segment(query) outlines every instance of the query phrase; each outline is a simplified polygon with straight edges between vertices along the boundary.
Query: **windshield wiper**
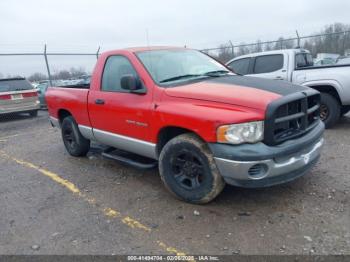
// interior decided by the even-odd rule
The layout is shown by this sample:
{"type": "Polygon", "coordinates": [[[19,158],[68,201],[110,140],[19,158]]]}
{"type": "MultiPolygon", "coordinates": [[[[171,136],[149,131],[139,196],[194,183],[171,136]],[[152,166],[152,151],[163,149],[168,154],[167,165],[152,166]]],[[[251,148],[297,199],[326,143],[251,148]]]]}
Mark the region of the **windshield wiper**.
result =
{"type": "Polygon", "coordinates": [[[217,77],[222,76],[224,73],[225,75],[231,72],[227,70],[216,70],[214,71],[210,71],[203,74],[204,76],[217,77]]]}
{"type": "Polygon", "coordinates": [[[225,75],[229,73],[230,73],[230,71],[224,70],[214,70],[216,71],[211,71],[201,74],[187,74],[174,77],[162,80],[160,83],[169,82],[179,80],[186,78],[197,77],[219,77],[225,74],[225,75]]]}
{"type": "Polygon", "coordinates": [[[179,80],[184,78],[199,77],[204,75],[196,74],[185,74],[187,75],[182,75],[174,77],[173,77],[166,79],[160,81],[160,83],[162,83],[174,81],[179,80]]]}

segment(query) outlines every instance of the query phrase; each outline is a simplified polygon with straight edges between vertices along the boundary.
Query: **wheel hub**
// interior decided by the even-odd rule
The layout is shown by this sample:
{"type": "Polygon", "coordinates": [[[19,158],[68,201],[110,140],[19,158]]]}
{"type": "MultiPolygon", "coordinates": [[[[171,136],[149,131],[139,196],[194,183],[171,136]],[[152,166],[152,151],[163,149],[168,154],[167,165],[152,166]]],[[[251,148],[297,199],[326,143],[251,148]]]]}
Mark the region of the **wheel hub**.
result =
{"type": "Polygon", "coordinates": [[[187,161],[184,164],[183,168],[183,172],[186,176],[191,177],[196,177],[198,172],[198,168],[195,166],[193,162],[187,161]]]}
{"type": "Polygon", "coordinates": [[[184,152],[179,152],[179,154],[172,159],[171,163],[174,177],[178,184],[182,187],[188,189],[194,189],[200,187],[203,180],[204,170],[203,164],[199,158],[196,155],[189,151],[184,152]]]}
{"type": "Polygon", "coordinates": [[[327,106],[323,104],[321,104],[320,107],[320,119],[324,121],[325,120],[327,119],[329,115],[329,111],[327,106]]]}

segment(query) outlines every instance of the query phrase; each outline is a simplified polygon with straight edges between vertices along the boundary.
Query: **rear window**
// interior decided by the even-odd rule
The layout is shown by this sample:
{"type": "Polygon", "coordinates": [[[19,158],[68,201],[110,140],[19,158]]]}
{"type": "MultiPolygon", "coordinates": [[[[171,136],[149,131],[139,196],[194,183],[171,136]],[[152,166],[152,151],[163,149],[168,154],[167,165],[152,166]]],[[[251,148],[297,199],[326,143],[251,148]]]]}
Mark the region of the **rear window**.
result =
{"type": "Polygon", "coordinates": [[[296,54],[295,58],[296,62],[296,68],[308,67],[313,66],[313,59],[311,54],[307,53],[298,53],[300,54],[296,54]]]}
{"type": "Polygon", "coordinates": [[[276,71],[283,68],[283,55],[279,54],[275,55],[268,55],[256,57],[256,59],[254,67],[254,73],[257,74],[264,73],[268,73],[276,71]]]}
{"type": "Polygon", "coordinates": [[[29,90],[34,89],[30,82],[24,79],[16,79],[14,80],[0,80],[0,92],[18,91],[25,90],[29,90]]]}

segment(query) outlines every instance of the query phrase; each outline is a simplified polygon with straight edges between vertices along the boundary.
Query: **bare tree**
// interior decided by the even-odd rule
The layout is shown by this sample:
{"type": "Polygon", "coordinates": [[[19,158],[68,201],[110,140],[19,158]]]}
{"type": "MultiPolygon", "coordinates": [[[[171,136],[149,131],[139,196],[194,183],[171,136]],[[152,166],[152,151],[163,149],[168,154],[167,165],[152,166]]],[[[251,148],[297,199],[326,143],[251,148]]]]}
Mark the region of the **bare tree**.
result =
{"type": "Polygon", "coordinates": [[[262,42],[261,40],[257,40],[257,42],[254,49],[254,52],[262,52],[263,50],[262,45],[261,41],[262,42]]]}
{"type": "Polygon", "coordinates": [[[44,80],[48,78],[46,75],[39,72],[37,72],[33,74],[28,77],[28,80],[32,82],[34,82],[44,80]]]}
{"type": "Polygon", "coordinates": [[[245,47],[245,43],[244,42],[239,44],[241,45],[238,48],[237,53],[236,51],[237,56],[245,55],[246,54],[251,53],[250,49],[246,46],[245,47]]]}
{"type": "Polygon", "coordinates": [[[78,78],[82,76],[82,75],[86,75],[87,74],[85,69],[82,67],[76,68],[72,67],[71,69],[70,67],[70,74],[72,78],[78,78]]]}
{"type": "Polygon", "coordinates": [[[54,79],[63,79],[63,80],[71,78],[71,75],[69,71],[67,70],[62,70],[58,72],[54,77],[54,79]]]}
{"type": "Polygon", "coordinates": [[[228,61],[233,58],[233,55],[232,48],[227,44],[223,45],[221,45],[218,53],[217,58],[218,60],[224,63],[228,61]]]}
{"type": "MultiPolygon", "coordinates": [[[[346,50],[350,49],[350,33],[339,33],[350,31],[350,24],[335,23],[335,24],[328,25],[322,30],[313,34],[322,35],[324,36],[312,37],[308,38],[301,41],[300,47],[309,50],[315,56],[319,53],[336,53],[344,56],[346,50]]],[[[288,49],[297,47],[298,43],[296,40],[288,40],[283,37],[279,37],[275,42],[264,44],[263,45],[259,39],[255,44],[247,45],[241,43],[237,48],[236,46],[234,56],[239,56],[254,52],[269,51],[271,50],[288,49]]],[[[225,61],[228,56],[228,52],[227,45],[220,45],[219,49],[218,56],[221,61],[225,61]]]]}

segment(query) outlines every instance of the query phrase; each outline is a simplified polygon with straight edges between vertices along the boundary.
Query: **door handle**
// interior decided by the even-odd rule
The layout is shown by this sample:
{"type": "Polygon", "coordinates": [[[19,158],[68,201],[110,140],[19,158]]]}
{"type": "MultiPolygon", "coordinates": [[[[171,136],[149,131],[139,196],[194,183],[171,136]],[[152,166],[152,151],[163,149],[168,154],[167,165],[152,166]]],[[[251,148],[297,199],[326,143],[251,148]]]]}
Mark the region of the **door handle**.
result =
{"type": "Polygon", "coordinates": [[[279,76],[277,76],[276,75],[275,80],[283,80],[283,77],[279,76]]]}
{"type": "Polygon", "coordinates": [[[96,99],[95,102],[95,104],[100,105],[104,105],[105,103],[106,102],[102,99],[96,99]]]}

